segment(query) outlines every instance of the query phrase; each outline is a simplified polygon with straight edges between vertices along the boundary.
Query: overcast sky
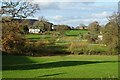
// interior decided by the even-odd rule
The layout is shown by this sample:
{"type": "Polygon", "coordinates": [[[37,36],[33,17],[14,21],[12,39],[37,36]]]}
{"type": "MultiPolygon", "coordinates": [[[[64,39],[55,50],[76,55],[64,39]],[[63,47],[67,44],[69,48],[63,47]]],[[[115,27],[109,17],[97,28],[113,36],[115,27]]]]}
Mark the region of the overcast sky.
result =
{"type": "MultiPolygon", "coordinates": [[[[43,16],[51,22],[55,24],[65,24],[75,27],[82,23],[86,25],[87,25],[94,21],[98,21],[102,26],[102,24],[106,24],[108,22],[107,17],[113,14],[113,13],[118,11],[118,1],[120,0],[114,0],[114,2],[112,1],[110,2],[106,1],[108,2],[102,1],[97,1],[95,0],[83,2],[78,0],[77,1],[73,0],[69,1],[66,0],[62,1],[58,1],[58,2],[55,0],[44,0],[44,2],[40,0],[41,1],[35,3],[38,3],[40,7],[40,11],[36,13],[34,17],[31,18],[36,18],[36,19],[41,16],[43,16]]],[[[36,0],[33,2],[38,1],[36,0]]]]}

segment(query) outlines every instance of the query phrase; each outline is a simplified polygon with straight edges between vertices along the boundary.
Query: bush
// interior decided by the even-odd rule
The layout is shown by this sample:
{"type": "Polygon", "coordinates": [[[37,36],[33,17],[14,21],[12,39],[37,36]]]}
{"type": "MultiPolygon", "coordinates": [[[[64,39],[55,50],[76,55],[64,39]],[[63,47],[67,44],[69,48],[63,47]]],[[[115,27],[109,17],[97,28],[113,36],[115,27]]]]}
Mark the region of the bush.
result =
{"type": "Polygon", "coordinates": [[[88,43],[86,42],[79,42],[81,43],[75,42],[71,42],[71,43],[68,49],[72,54],[84,54],[86,51],[88,43]]]}
{"type": "Polygon", "coordinates": [[[55,55],[60,54],[58,55],[65,54],[67,53],[68,55],[67,51],[64,49],[67,49],[68,46],[52,45],[51,46],[51,42],[47,41],[39,41],[37,42],[26,42],[25,49],[24,48],[25,53],[24,51],[25,54],[23,55],[35,56],[39,56],[48,55],[46,56],[51,55],[55,55]]]}
{"type": "Polygon", "coordinates": [[[10,54],[22,54],[23,53],[23,49],[25,44],[25,40],[21,37],[21,35],[16,34],[12,32],[10,33],[4,37],[2,41],[3,47],[3,51],[4,51],[10,54]]]}
{"type": "Polygon", "coordinates": [[[25,43],[25,39],[23,39],[22,35],[21,37],[20,23],[12,18],[7,18],[9,19],[5,18],[2,18],[2,21],[1,21],[3,29],[2,27],[2,39],[3,51],[9,54],[22,54],[23,52],[24,45],[25,43]]]}
{"type": "Polygon", "coordinates": [[[98,38],[96,34],[87,33],[86,35],[85,33],[84,37],[83,35],[84,39],[87,39],[89,43],[96,43],[97,39],[98,38]]]}
{"type": "MultiPolygon", "coordinates": [[[[42,48],[43,47],[49,45],[49,41],[47,40],[40,40],[42,41],[32,42],[27,41],[25,45],[25,48],[24,49],[25,55],[33,55],[37,53],[40,53],[42,48]]],[[[43,50],[44,50],[44,49],[43,48],[43,50]]]]}
{"type": "Polygon", "coordinates": [[[73,42],[75,43],[72,42],[69,47],[68,49],[71,53],[72,54],[78,55],[82,54],[89,55],[110,55],[110,53],[108,53],[109,51],[107,47],[107,46],[96,44],[90,44],[86,42],[81,42],[77,43],[79,42],[73,42]]]}
{"type": "Polygon", "coordinates": [[[85,54],[92,55],[106,55],[107,51],[108,51],[107,47],[102,44],[89,44],[87,49],[88,51],[89,52],[85,54]]]}

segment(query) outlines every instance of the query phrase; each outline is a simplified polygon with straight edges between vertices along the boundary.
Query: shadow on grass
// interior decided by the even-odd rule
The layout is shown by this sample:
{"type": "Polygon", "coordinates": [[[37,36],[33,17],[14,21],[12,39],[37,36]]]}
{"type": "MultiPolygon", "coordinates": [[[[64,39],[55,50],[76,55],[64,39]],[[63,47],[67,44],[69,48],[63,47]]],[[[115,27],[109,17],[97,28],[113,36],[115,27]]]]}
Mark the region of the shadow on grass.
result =
{"type": "Polygon", "coordinates": [[[112,62],[113,63],[118,61],[58,61],[60,62],[56,62],[44,63],[35,63],[27,64],[17,65],[17,64],[13,66],[12,65],[10,66],[3,66],[3,70],[26,70],[37,69],[50,68],[64,67],[74,66],[81,65],[94,64],[99,63],[103,63],[112,62]]]}
{"type": "MultiPolygon", "coordinates": [[[[61,45],[46,45],[48,46],[36,47],[32,50],[31,49],[31,53],[33,53],[33,56],[37,56],[35,57],[40,56],[50,56],[63,55],[67,55],[72,53],[70,52],[69,52],[66,50],[68,46],[67,44],[67,46],[63,45],[65,46],[61,45]]],[[[30,50],[29,49],[29,51],[30,51],[30,50]]]]}
{"type": "Polygon", "coordinates": [[[34,37],[36,38],[26,38],[29,39],[41,39],[38,37],[34,37]]]}
{"type": "Polygon", "coordinates": [[[56,73],[52,74],[45,75],[39,76],[37,76],[37,78],[40,77],[44,77],[55,76],[64,74],[66,73],[56,73]]]}
{"type": "MultiPolygon", "coordinates": [[[[22,64],[23,65],[35,63],[36,62],[31,60],[26,56],[19,56],[9,55],[3,54],[2,57],[2,66],[9,65],[7,66],[12,65],[17,65],[22,64]]],[[[3,68],[4,68],[4,67],[3,66],[3,68]]]]}

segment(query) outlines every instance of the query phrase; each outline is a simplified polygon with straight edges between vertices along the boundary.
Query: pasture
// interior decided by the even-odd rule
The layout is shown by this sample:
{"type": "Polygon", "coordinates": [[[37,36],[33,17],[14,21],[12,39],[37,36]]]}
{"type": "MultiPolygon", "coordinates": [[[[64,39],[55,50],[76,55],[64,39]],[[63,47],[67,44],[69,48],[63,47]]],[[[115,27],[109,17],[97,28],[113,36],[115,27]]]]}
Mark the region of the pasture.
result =
{"type": "Polygon", "coordinates": [[[81,39],[80,36],[88,32],[89,31],[75,30],[69,30],[64,32],[62,36],[58,36],[59,34],[59,32],[51,32],[43,35],[37,34],[29,34],[25,35],[25,38],[31,41],[36,42],[32,44],[38,45],[37,41],[38,42],[43,41],[48,43],[53,40],[53,44],[46,45],[41,47],[41,46],[34,47],[29,50],[31,50],[38,52],[38,54],[44,53],[48,53],[47,55],[39,57],[40,56],[35,57],[25,56],[17,56],[3,55],[3,78],[118,78],[118,56],[108,55],[103,55],[100,53],[98,52],[102,52],[105,54],[107,47],[102,44],[94,44],[88,43],[85,39],[81,39]],[[64,52],[71,52],[69,51],[74,52],[74,56],[72,53],[68,55],[64,52]],[[79,53],[84,53],[83,55],[79,55],[79,53]],[[50,56],[50,54],[55,54],[52,56],[50,56]],[[97,54],[97,55],[94,54],[98,53],[97,54]],[[54,55],[57,54],[59,55],[54,55]],[[60,55],[63,54],[65,55],[60,55]]]}
{"type": "Polygon", "coordinates": [[[82,35],[88,32],[87,30],[67,30],[65,33],[66,36],[77,36],[82,35]]]}
{"type": "Polygon", "coordinates": [[[107,47],[102,44],[93,44],[89,43],[86,39],[82,38],[81,39],[81,35],[83,35],[87,33],[89,31],[85,30],[65,30],[67,31],[63,31],[63,33],[59,31],[51,31],[46,34],[29,34],[25,35],[26,38],[32,41],[38,42],[37,41],[41,42],[39,41],[49,42],[52,44],[48,46],[50,47],[48,47],[43,49],[44,48],[41,48],[47,52],[45,53],[50,52],[50,54],[53,52],[55,52],[55,53],[59,51],[59,52],[63,52],[61,51],[64,50],[64,52],[71,52],[75,54],[84,54],[82,53],[89,54],[96,54],[98,53],[103,54],[107,54],[106,51],[107,51],[107,47]],[[54,51],[53,50],[54,47],[54,51]],[[62,35],[59,35],[60,34],[62,35]]]}
{"type": "Polygon", "coordinates": [[[8,56],[4,55],[3,58],[3,78],[117,78],[118,76],[118,57],[116,56],[105,56],[91,55],[93,56],[87,55],[75,55],[57,56],[50,56],[38,57],[20,56],[8,56]]]}

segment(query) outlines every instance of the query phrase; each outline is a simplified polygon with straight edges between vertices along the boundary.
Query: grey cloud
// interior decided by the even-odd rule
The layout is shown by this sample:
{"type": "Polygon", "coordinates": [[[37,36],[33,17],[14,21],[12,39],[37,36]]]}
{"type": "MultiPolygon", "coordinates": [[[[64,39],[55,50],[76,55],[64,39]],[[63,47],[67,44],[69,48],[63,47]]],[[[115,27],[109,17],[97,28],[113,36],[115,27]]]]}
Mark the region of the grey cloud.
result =
{"type": "Polygon", "coordinates": [[[94,4],[96,2],[81,2],[81,3],[86,5],[87,3],[87,5],[90,4],[94,4]]]}
{"type": "Polygon", "coordinates": [[[41,9],[41,10],[52,9],[60,9],[59,4],[58,2],[50,2],[46,4],[46,2],[41,2],[39,5],[41,9]]]}

